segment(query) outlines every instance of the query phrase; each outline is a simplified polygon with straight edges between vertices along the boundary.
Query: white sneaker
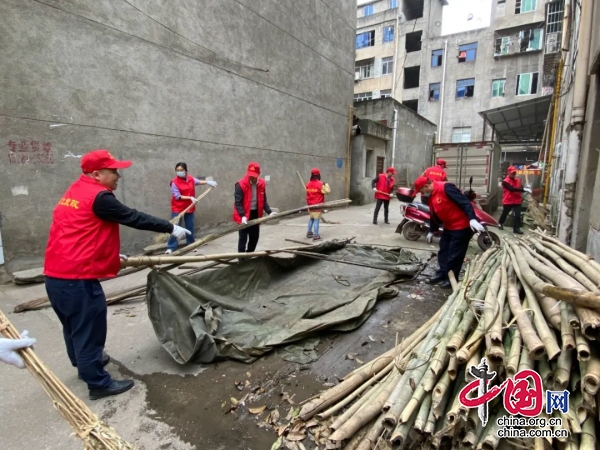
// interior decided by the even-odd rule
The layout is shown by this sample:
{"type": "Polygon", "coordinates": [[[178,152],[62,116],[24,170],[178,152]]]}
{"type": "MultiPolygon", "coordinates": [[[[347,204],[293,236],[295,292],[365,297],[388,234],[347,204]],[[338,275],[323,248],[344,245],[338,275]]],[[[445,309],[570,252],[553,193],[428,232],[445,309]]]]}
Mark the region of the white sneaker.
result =
{"type": "Polygon", "coordinates": [[[172,252],[172,250],[171,249],[167,249],[165,253],[166,254],[171,254],[172,252]]]}

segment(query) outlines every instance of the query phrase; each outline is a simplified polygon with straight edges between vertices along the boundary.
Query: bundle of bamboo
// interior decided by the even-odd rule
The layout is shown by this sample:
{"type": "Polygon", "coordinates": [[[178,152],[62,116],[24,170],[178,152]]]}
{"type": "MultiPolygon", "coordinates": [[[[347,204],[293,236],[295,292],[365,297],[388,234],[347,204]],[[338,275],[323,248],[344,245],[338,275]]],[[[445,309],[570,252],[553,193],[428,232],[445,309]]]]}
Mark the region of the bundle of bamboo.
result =
{"type": "MultiPolygon", "coordinates": [[[[600,265],[587,256],[540,232],[525,239],[508,241],[488,251],[473,261],[459,285],[434,317],[393,349],[349,374],[342,382],[305,403],[292,425],[298,429],[298,422],[316,420],[319,425],[310,427],[309,436],[319,447],[364,450],[380,449],[460,447],[494,450],[500,444],[498,418],[513,413],[518,395],[501,400],[513,377],[525,369],[535,370],[541,376],[542,386],[536,386],[533,378],[527,378],[531,396],[538,388],[541,395],[550,390],[570,392],[570,407],[567,413],[555,408],[547,415],[545,394],[538,399],[541,417],[562,418],[562,426],[553,428],[569,431],[534,440],[516,438],[510,442],[518,447],[539,449],[555,444],[565,448],[593,449],[596,444],[595,423],[598,419],[600,400],[600,348],[597,343],[600,333],[600,265]],[[493,376],[486,389],[496,388],[501,394],[488,403],[487,423],[483,423],[476,407],[470,410],[459,400],[461,391],[483,373],[477,370],[485,359],[488,367],[481,367],[493,376]]],[[[476,388],[466,396],[467,400],[483,395],[476,388]]]]}

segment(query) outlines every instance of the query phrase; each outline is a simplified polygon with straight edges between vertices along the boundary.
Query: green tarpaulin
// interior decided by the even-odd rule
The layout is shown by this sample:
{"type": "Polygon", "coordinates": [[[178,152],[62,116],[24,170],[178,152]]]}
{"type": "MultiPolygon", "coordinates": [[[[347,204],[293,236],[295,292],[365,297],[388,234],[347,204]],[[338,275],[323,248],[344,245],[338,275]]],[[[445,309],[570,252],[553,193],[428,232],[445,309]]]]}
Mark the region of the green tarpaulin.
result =
{"type": "Polygon", "coordinates": [[[389,285],[400,279],[414,276],[421,267],[421,262],[413,253],[400,249],[389,249],[331,241],[308,247],[302,250],[321,254],[333,259],[368,265],[374,268],[361,267],[302,256],[256,258],[244,262],[183,277],[165,271],[153,270],[148,277],[148,303],[149,315],[158,339],[162,345],[178,363],[205,363],[230,358],[250,363],[276,346],[292,343],[325,331],[347,331],[357,328],[368,318],[377,300],[397,296],[397,288],[389,285]]]}

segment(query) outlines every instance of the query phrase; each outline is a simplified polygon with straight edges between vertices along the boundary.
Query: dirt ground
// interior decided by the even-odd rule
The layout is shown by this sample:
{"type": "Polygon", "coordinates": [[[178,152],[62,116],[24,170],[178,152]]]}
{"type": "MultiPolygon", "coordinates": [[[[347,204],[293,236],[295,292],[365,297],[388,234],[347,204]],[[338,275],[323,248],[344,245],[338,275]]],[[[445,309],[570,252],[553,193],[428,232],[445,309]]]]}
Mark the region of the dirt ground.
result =
{"type": "MultiPolygon", "coordinates": [[[[319,360],[303,365],[284,361],[276,349],[251,365],[230,361],[204,366],[196,365],[178,366],[160,346],[147,317],[147,307],[142,299],[109,307],[109,331],[107,350],[114,360],[107,368],[116,377],[130,377],[136,379],[136,387],[126,394],[94,402],[87,400],[87,390],[68,363],[58,321],[50,309],[14,314],[12,310],[16,304],[45,295],[43,285],[19,287],[13,285],[0,287],[0,307],[18,329],[26,329],[37,339],[36,352],[77,396],[83,399],[94,412],[140,449],[269,450],[277,437],[264,423],[265,416],[276,408],[283,417],[296,405],[332,385],[360,364],[371,360],[391,348],[396,340],[412,333],[438,309],[447,297],[448,292],[425,284],[424,280],[434,271],[435,257],[417,280],[399,284],[400,292],[396,298],[379,302],[370,318],[357,330],[347,333],[323,333],[317,348],[319,360]],[[261,414],[250,414],[249,408],[267,406],[261,414]]],[[[81,448],[68,427],[53,410],[49,401],[27,372],[2,365],[0,369],[0,403],[5,412],[0,427],[4,450],[71,449],[81,448]]],[[[357,237],[355,241],[433,251],[437,248],[422,241],[408,242],[394,232],[395,225],[372,225],[372,204],[331,212],[326,216],[329,220],[343,222],[339,225],[321,225],[323,239],[357,237]]],[[[292,245],[284,239],[304,240],[306,216],[262,228],[259,249],[276,248],[292,245]]],[[[107,293],[144,283],[147,271],[102,283],[107,293]]],[[[228,236],[201,248],[200,254],[235,251],[236,236],[228,236]]],[[[401,215],[396,208],[391,208],[391,222],[397,224],[401,215]]],[[[473,244],[469,256],[478,252],[473,244]]]]}

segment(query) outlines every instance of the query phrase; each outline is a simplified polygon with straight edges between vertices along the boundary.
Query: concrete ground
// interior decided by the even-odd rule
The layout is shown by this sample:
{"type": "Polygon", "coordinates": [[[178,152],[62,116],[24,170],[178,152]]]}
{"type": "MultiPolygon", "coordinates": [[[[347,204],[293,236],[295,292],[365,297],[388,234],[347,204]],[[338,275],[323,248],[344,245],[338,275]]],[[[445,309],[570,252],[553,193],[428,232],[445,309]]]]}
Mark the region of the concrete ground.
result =
{"type": "MultiPolygon", "coordinates": [[[[180,366],[160,347],[148,318],[145,301],[134,301],[108,306],[109,330],[106,349],[113,359],[107,368],[115,378],[132,377],[136,380],[135,389],[119,396],[92,402],[87,399],[87,388],[78,378],[66,355],[59,321],[50,308],[18,314],[11,312],[16,305],[45,295],[44,286],[0,286],[0,307],[19,330],[27,329],[38,341],[34,350],[56,375],[101,418],[114,427],[121,436],[141,449],[200,449],[204,450],[269,449],[276,437],[272,432],[258,426],[260,422],[243,407],[225,414],[232,396],[239,400],[250,390],[265,389],[261,399],[256,399],[270,409],[280,406],[282,417],[286,412],[285,392],[297,403],[315,394],[338,376],[343,376],[359,364],[345,357],[349,353],[366,362],[392,347],[397,335],[401,338],[410,334],[438,309],[447,296],[447,292],[425,284],[423,280],[436,267],[433,260],[417,281],[400,284],[400,292],[396,299],[381,301],[370,318],[360,329],[344,334],[323,334],[318,350],[320,360],[306,366],[285,362],[274,351],[250,365],[230,361],[206,366],[196,365],[180,366]],[[236,382],[249,385],[239,392],[236,382]]],[[[71,435],[71,430],[56,412],[47,397],[27,371],[0,365],[0,405],[3,411],[0,429],[3,450],[81,449],[81,443],[71,435]]],[[[390,218],[392,225],[372,224],[373,205],[346,208],[328,213],[325,217],[340,224],[321,224],[322,239],[355,237],[356,242],[435,251],[438,245],[428,245],[424,239],[410,243],[394,231],[401,218],[398,201],[392,200],[390,218]]],[[[307,215],[263,226],[258,249],[269,249],[295,245],[284,239],[311,242],[305,238],[307,215]]],[[[107,294],[145,282],[147,270],[102,283],[107,294]]],[[[236,233],[214,241],[198,250],[200,254],[236,252],[236,233]]],[[[479,251],[473,240],[468,257],[479,251]]]]}

